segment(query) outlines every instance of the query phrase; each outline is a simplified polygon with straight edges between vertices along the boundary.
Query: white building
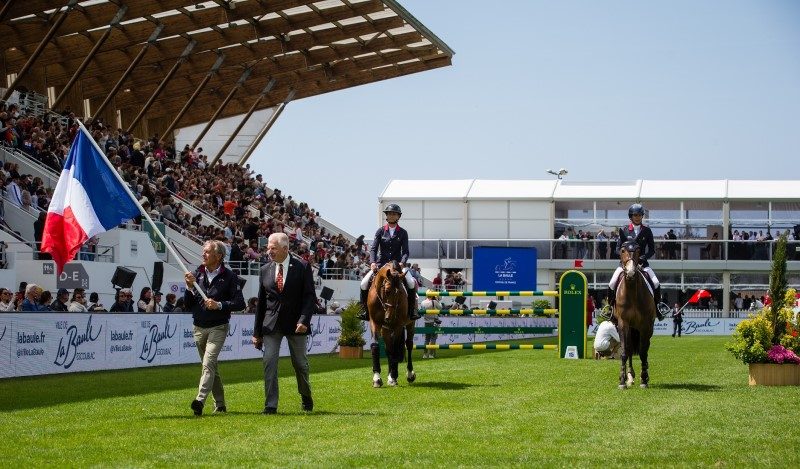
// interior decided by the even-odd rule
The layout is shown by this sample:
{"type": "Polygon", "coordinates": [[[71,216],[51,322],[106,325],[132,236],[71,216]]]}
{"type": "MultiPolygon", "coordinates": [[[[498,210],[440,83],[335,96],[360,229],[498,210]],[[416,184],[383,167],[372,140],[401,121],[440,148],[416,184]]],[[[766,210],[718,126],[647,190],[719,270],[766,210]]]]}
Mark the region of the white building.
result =
{"type": "Polygon", "coordinates": [[[595,240],[558,243],[555,239],[570,228],[574,234],[586,230],[594,236],[602,229],[606,234],[628,222],[627,211],[630,203],[641,202],[647,210],[645,221],[653,230],[656,238],[656,254],[650,262],[662,282],[666,302],[681,301],[700,287],[714,292],[722,310],[732,310],[731,294],[762,295],[768,289],[773,244],[768,239],[789,232],[789,283],[796,288],[800,283],[800,205],[800,181],[710,180],[642,180],[618,182],[579,182],[559,180],[392,180],[380,195],[377,215],[387,203],[399,203],[403,209],[402,225],[411,233],[411,259],[421,265],[424,277],[433,278],[440,269],[464,269],[469,287],[472,276],[472,246],[535,246],[538,252],[537,289],[553,289],[562,271],[575,267],[578,256],[592,289],[604,289],[618,261],[606,244],[607,259],[601,255],[604,243],[595,240]],[[664,237],[671,229],[678,239],[668,243],[664,237]],[[746,239],[733,238],[747,232],[746,239]]]}

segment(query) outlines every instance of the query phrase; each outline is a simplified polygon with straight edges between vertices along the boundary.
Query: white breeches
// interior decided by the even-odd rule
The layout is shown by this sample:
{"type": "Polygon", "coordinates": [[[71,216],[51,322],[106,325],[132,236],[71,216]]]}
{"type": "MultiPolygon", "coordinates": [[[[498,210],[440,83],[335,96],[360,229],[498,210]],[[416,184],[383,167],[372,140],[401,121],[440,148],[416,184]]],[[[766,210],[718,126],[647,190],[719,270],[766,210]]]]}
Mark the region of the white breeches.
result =
{"type": "MultiPolygon", "coordinates": [[[[408,287],[409,291],[416,289],[416,282],[408,269],[404,269],[405,278],[407,287],[408,287]]],[[[371,279],[374,273],[371,269],[365,276],[362,280],[360,286],[361,290],[367,290],[371,279]]]]}
{"type": "MultiPolygon", "coordinates": [[[[619,276],[623,273],[624,269],[620,266],[618,266],[613,275],[609,283],[609,288],[615,290],[618,282],[619,276]]],[[[655,288],[660,288],[660,283],[653,270],[649,266],[642,269],[646,273],[647,273],[653,284],[655,288]]]]}

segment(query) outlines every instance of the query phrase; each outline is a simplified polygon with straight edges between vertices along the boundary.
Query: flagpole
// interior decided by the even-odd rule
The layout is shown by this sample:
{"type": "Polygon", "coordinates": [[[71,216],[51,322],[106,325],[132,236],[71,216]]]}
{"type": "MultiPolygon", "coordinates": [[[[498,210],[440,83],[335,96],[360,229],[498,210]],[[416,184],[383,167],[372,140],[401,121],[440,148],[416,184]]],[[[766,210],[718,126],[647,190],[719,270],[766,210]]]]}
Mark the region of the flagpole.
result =
{"type": "MultiPolygon", "coordinates": [[[[189,273],[188,269],[182,261],[180,257],[161,232],[157,227],[147,211],[142,206],[137,198],[132,192],[130,188],[110,162],[95,140],[85,127],[81,121],[76,119],[82,131],[86,133],[88,139],[93,145],[118,181],[138,208],[140,212],[152,226],[154,231],[159,237],[173,256],[178,262],[185,273],[189,273]]],[[[208,299],[205,293],[199,287],[198,283],[195,281],[195,288],[203,299],[204,301],[208,299]]]]}

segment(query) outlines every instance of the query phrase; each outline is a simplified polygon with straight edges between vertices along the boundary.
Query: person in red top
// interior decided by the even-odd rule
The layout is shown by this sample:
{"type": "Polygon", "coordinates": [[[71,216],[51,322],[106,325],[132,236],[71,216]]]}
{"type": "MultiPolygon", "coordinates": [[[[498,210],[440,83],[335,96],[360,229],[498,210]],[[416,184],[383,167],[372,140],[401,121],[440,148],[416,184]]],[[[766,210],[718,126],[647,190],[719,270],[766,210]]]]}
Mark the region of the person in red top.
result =
{"type": "Polygon", "coordinates": [[[230,195],[226,195],[225,200],[223,204],[223,210],[226,216],[232,216],[236,207],[238,205],[236,201],[232,200],[230,195]]]}
{"type": "Polygon", "coordinates": [[[595,309],[595,303],[593,298],[591,295],[587,295],[586,310],[586,323],[587,327],[591,327],[593,317],[593,313],[595,309]]]}

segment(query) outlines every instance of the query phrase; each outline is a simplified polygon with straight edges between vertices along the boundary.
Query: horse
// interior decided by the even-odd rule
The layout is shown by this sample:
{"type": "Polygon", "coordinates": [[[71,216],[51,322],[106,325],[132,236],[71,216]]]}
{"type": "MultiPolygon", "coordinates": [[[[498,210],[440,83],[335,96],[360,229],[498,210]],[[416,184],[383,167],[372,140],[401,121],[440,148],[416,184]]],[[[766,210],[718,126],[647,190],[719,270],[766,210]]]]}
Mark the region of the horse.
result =
{"type": "Polygon", "coordinates": [[[635,374],[633,366],[633,356],[638,354],[641,361],[641,388],[647,388],[649,384],[648,359],[648,353],[653,332],[656,314],[656,307],[646,279],[646,274],[638,263],[640,248],[636,242],[627,242],[620,248],[620,263],[624,272],[616,290],[616,305],[614,313],[617,319],[621,342],[621,368],[619,389],[625,389],[631,386],[635,380],[635,374]]]}
{"type": "Polygon", "coordinates": [[[371,333],[373,341],[370,346],[373,366],[373,387],[378,388],[382,386],[379,346],[377,342],[378,334],[383,338],[388,359],[389,374],[388,379],[388,386],[396,386],[398,378],[398,364],[403,361],[403,342],[407,351],[407,380],[410,384],[415,381],[416,375],[413,369],[412,356],[415,323],[409,320],[408,311],[408,296],[406,292],[405,278],[396,261],[384,265],[374,276],[369,290],[367,302],[371,333]]]}

